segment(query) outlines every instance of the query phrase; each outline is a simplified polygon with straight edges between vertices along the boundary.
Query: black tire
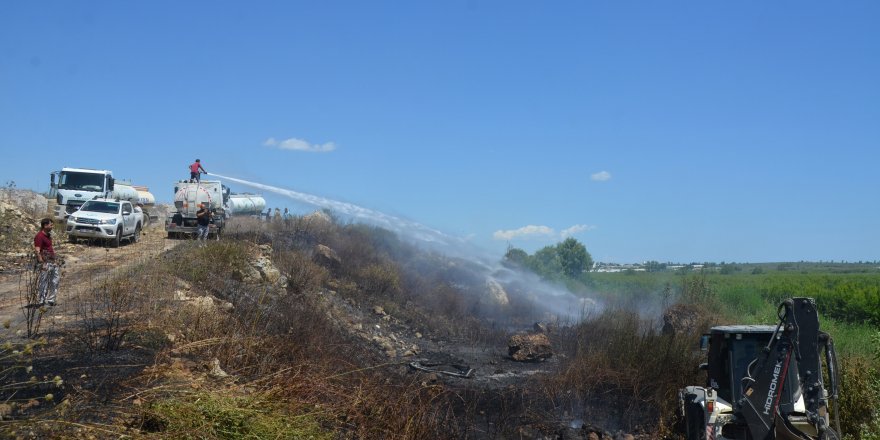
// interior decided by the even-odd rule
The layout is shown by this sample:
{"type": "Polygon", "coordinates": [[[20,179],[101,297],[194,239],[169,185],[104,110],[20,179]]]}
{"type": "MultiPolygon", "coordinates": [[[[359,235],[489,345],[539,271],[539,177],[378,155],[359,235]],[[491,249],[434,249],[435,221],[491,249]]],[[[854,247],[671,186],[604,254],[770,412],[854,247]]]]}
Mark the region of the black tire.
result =
{"type": "Polygon", "coordinates": [[[121,226],[117,229],[116,234],[114,238],[110,240],[110,246],[114,248],[118,248],[120,245],[122,237],[122,230],[121,226]]]}
{"type": "Polygon", "coordinates": [[[74,235],[70,234],[68,236],[68,242],[74,244],[78,243],[77,242],[77,238],[74,235]]]}
{"type": "Polygon", "coordinates": [[[141,229],[141,225],[139,223],[136,227],[134,234],[131,239],[132,244],[133,243],[138,243],[140,240],[141,229]]]}

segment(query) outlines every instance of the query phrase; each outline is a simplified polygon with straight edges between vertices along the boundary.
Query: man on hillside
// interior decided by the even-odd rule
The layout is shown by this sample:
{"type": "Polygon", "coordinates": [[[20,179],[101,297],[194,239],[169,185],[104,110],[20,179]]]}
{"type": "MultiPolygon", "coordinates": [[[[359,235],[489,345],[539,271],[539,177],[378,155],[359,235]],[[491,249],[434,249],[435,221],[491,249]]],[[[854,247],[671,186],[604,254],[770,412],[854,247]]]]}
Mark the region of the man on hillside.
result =
{"type": "Polygon", "coordinates": [[[44,305],[55,306],[57,297],[57,293],[60,280],[60,271],[57,263],[51,235],[54,225],[53,221],[49,218],[43,218],[40,223],[41,228],[34,238],[34,247],[40,268],[40,274],[38,280],[39,304],[44,305]]]}
{"type": "Polygon", "coordinates": [[[191,175],[190,180],[200,181],[200,173],[208,174],[206,170],[201,166],[200,159],[196,159],[194,163],[192,163],[189,167],[191,175]]]}
{"type": "Polygon", "coordinates": [[[197,220],[197,240],[206,240],[208,236],[210,222],[213,217],[213,213],[208,210],[205,203],[200,203],[200,209],[196,212],[197,220]]]}

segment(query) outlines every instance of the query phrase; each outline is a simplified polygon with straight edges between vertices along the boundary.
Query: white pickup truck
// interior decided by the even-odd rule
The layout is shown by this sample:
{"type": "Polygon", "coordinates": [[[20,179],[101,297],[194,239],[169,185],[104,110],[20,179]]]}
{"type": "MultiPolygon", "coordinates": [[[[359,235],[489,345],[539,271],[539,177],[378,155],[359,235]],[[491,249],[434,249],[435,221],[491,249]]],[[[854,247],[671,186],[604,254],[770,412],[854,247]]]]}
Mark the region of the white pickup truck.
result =
{"type": "Polygon", "coordinates": [[[108,241],[112,247],[118,247],[122,239],[127,239],[132,243],[138,242],[144,221],[141,209],[132,205],[130,201],[121,201],[117,199],[96,198],[85,202],[78,210],[70,215],[67,219],[66,231],[70,242],[76,242],[78,238],[95,238],[108,241]]]}

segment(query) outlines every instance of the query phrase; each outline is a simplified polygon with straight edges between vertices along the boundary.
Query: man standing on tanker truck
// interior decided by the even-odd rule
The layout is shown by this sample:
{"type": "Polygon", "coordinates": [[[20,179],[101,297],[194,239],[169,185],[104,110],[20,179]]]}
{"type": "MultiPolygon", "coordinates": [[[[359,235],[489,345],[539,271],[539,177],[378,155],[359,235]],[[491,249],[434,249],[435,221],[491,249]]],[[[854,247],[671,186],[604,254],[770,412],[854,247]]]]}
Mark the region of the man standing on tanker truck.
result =
{"type": "Polygon", "coordinates": [[[201,166],[200,159],[196,159],[194,163],[189,166],[190,172],[190,180],[200,181],[200,173],[208,174],[206,170],[201,166]]]}

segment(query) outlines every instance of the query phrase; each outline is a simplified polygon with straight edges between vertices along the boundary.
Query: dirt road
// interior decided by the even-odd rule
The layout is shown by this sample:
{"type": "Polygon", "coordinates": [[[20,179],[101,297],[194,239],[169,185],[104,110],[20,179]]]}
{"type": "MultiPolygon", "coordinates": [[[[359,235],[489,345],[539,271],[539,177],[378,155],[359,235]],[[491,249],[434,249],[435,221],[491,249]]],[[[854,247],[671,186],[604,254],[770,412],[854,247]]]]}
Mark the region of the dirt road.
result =
{"type": "MultiPolygon", "coordinates": [[[[102,279],[115,271],[152,257],[179,244],[181,240],[168,240],[161,222],[155,222],[144,230],[138,243],[125,242],[118,248],[111,248],[103,243],[89,243],[83,240],[75,244],[67,242],[65,234],[60,234],[56,231],[54,239],[56,252],[64,261],[58,297],[58,305],[46,308],[40,329],[49,330],[70,320],[75,312],[70,306],[72,297],[91,281],[102,279]]],[[[26,335],[26,325],[21,292],[25,287],[27,277],[25,266],[22,270],[0,275],[0,322],[4,325],[7,336],[15,335],[22,336],[26,335]]],[[[21,267],[28,264],[20,263],[21,267]]]]}

